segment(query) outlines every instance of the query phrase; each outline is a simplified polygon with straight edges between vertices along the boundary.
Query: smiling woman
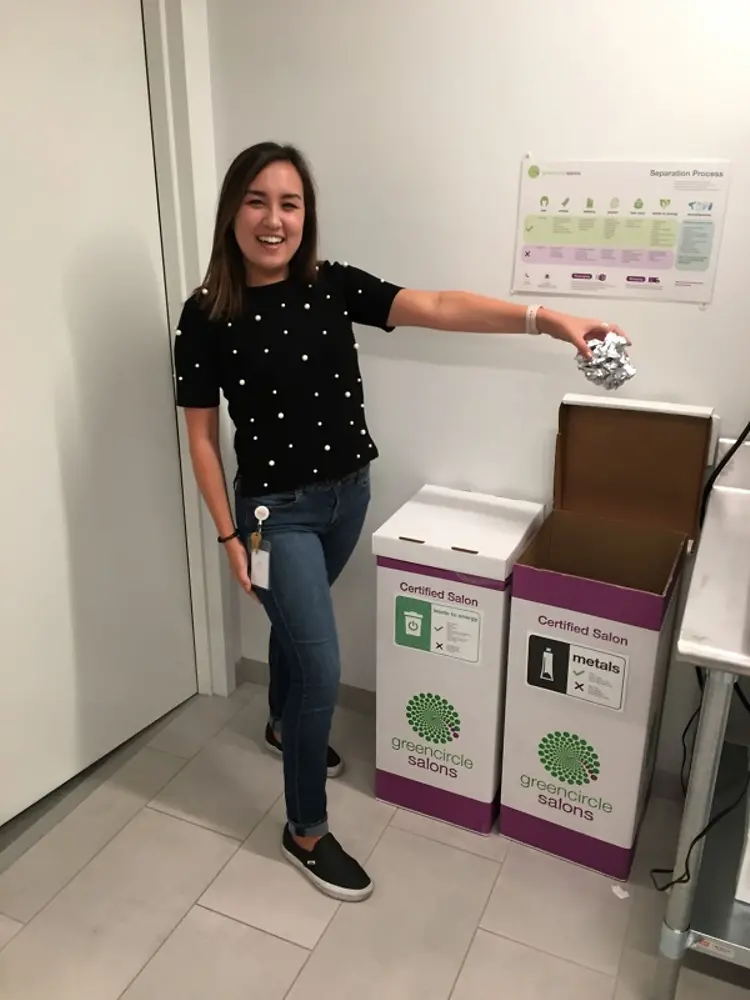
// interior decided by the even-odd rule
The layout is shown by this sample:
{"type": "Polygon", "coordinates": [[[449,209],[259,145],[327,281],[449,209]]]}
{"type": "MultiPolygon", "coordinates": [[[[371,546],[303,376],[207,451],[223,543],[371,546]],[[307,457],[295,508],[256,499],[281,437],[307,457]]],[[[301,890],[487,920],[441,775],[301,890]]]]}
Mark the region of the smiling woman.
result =
{"type": "Polygon", "coordinates": [[[221,189],[211,256],[204,286],[211,306],[209,316],[239,319],[244,304],[243,291],[246,285],[264,286],[289,277],[312,281],[316,274],[318,234],[315,188],[309,168],[301,154],[293,147],[269,142],[250,147],[237,156],[228,170],[221,189]]]}
{"type": "Polygon", "coordinates": [[[343,850],[327,828],[325,779],[341,774],[344,764],[328,742],[341,668],[330,588],[347,563],[362,530],[370,496],[369,465],[379,455],[366,423],[365,404],[353,323],[390,330],[401,325],[490,333],[546,333],[588,354],[587,337],[602,333],[602,323],[458,291],[407,290],[349,265],[318,261],[315,189],[308,166],[296,148],[264,142],[237,155],[222,185],[210,262],[204,282],[184,305],[175,345],[177,401],[185,410],[194,472],[237,580],[245,591],[258,597],[271,621],[269,719],[265,735],[265,748],[283,758],[287,822],[282,841],[283,855],[325,893],[343,901],[365,900],[373,885],[361,866],[343,850]],[[218,431],[220,391],[224,393],[236,431],[235,529],[222,465],[218,431]]]}

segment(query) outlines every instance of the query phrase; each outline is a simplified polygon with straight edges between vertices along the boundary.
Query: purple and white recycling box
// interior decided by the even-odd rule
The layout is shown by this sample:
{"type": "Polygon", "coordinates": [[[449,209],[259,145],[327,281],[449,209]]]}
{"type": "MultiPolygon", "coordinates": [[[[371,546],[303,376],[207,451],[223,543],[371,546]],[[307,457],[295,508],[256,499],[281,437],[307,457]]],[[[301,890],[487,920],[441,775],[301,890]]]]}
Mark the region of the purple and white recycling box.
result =
{"type": "Polygon", "coordinates": [[[509,600],[508,581],[516,556],[543,521],[542,505],[426,485],[374,534],[372,548],[377,557],[377,763],[376,794],[379,799],[482,833],[490,833],[497,817],[499,772],[509,600]]]}
{"type": "Polygon", "coordinates": [[[655,758],[672,637],[676,593],[688,540],[697,534],[702,485],[711,447],[714,412],[709,408],[568,395],[561,406],[555,465],[555,508],[517,560],[513,578],[499,831],[503,835],[619,879],[627,879],[631,866],[639,824],[646,805],[655,758]]]}

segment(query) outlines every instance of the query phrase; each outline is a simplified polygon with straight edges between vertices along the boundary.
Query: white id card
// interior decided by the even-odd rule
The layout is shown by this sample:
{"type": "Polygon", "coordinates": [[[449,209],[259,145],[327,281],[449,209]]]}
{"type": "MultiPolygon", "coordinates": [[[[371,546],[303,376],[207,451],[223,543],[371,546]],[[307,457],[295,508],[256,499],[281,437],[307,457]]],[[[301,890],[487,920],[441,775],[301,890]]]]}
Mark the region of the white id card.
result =
{"type": "Polygon", "coordinates": [[[261,541],[259,548],[251,550],[251,582],[252,586],[266,590],[270,589],[270,543],[266,541],[261,541]]]}

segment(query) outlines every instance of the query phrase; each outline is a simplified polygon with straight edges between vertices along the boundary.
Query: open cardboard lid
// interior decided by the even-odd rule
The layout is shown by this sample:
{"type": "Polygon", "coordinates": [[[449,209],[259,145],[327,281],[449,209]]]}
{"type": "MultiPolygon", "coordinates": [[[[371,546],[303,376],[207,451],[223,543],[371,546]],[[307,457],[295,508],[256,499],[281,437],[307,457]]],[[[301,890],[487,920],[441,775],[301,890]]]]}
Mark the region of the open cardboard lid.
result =
{"type": "Polygon", "coordinates": [[[555,508],[609,519],[625,521],[676,531],[694,539],[698,533],[701,495],[711,447],[714,414],[713,408],[569,395],[564,398],[560,409],[555,468],[555,508]]]}

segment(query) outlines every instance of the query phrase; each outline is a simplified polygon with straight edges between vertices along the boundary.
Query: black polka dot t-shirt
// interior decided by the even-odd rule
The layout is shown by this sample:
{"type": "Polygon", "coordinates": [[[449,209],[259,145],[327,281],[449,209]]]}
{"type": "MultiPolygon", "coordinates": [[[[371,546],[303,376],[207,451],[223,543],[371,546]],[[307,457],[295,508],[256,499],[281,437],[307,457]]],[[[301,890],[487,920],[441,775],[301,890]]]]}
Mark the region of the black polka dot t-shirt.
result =
{"type": "Polygon", "coordinates": [[[185,302],[175,336],[176,403],[184,408],[212,408],[218,406],[223,391],[235,429],[235,443],[242,493],[249,497],[300,488],[318,482],[337,480],[364,467],[379,454],[366,424],[364,396],[353,323],[387,329],[390,309],[400,288],[349,265],[324,262],[319,265],[316,281],[310,284],[293,279],[246,289],[242,319],[211,321],[200,300],[200,292],[185,302]]]}

